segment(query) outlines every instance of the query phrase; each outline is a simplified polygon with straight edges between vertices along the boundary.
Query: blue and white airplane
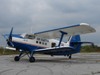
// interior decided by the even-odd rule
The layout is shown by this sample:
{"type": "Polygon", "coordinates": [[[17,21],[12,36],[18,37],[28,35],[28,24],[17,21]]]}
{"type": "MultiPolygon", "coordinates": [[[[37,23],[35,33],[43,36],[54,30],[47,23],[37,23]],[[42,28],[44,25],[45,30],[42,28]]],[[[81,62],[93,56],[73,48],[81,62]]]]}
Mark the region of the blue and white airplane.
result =
{"type": "Polygon", "coordinates": [[[59,28],[46,31],[39,32],[31,34],[23,33],[25,34],[12,34],[13,30],[13,28],[11,29],[10,34],[5,34],[4,36],[6,39],[8,46],[9,47],[10,47],[21,52],[20,53],[18,56],[15,56],[14,60],[17,61],[21,60],[19,59],[26,55],[28,55],[30,63],[31,62],[35,62],[35,57],[33,55],[36,53],[38,53],[50,55],[52,56],[57,55],[62,55],[66,56],[66,54],[69,58],[70,59],[71,59],[72,54],[79,53],[81,48],[81,44],[86,43],[94,44],[91,42],[81,42],[81,40],[80,35],[83,34],[95,32],[97,31],[88,24],[86,23],[81,23],[79,24],[66,27],[59,28]],[[63,38],[65,37],[69,37],[68,41],[67,42],[63,42],[63,38]],[[59,40],[56,39],[60,38],[59,39],[59,40]]]}

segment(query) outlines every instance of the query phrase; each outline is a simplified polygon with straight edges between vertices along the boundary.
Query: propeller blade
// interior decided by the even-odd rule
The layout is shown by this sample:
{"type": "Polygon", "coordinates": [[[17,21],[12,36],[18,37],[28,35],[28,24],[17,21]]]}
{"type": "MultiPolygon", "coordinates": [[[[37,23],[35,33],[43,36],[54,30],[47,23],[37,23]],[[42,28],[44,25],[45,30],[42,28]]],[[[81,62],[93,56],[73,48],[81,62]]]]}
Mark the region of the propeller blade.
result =
{"type": "Polygon", "coordinates": [[[13,43],[10,41],[8,42],[10,43],[12,47],[14,47],[13,43]]]}
{"type": "Polygon", "coordinates": [[[13,28],[12,26],[9,36],[8,40],[9,39],[11,42],[12,40],[12,36],[13,28]]]}
{"type": "Polygon", "coordinates": [[[9,35],[7,34],[4,35],[2,34],[4,38],[5,38],[7,42],[6,46],[3,51],[3,54],[5,54],[6,48],[8,43],[8,47],[9,45],[13,47],[14,47],[14,44],[12,42],[12,37],[13,27],[12,27],[9,35]]]}
{"type": "Polygon", "coordinates": [[[3,35],[6,40],[8,39],[7,36],[3,35]]]}
{"type": "Polygon", "coordinates": [[[5,40],[6,39],[8,46],[14,47],[14,46],[12,42],[12,37],[13,27],[12,27],[9,35],[4,35],[5,40]],[[7,36],[8,36],[8,37],[7,38],[7,36]]]}
{"type": "Polygon", "coordinates": [[[7,41],[8,38],[6,34],[2,34],[2,35],[7,41]]]}

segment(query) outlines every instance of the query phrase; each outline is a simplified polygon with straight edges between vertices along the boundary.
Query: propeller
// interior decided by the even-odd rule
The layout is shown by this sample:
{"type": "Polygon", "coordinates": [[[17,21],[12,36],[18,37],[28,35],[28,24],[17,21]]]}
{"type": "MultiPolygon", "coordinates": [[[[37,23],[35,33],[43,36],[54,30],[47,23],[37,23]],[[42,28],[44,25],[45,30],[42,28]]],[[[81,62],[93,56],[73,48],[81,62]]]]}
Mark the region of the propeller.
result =
{"type": "Polygon", "coordinates": [[[14,47],[13,43],[12,42],[12,37],[13,27],[12,27],[9,35],[8,38],[6,38],[7,43],[9,46],[14,47]]]}
{"type": "Polygon", "coordinates": [[[8,38],[11,42],[12,40],[12,34],[13,28],[12,26],[9,36],[9,38],[8,38]]]}
{"type": "MultiPolygon", "coordinates": [[[[12,42],[12,37],[13,27],[12,27],[9,35],[5,34],[6,35],[3,35],[7,42],[7,43],[6,47],[7,45],[13,47],[14,47],[14,46],[12,42]]],[[[3,55],[5,53],[5,49],[4,48],[3,55]]]]}

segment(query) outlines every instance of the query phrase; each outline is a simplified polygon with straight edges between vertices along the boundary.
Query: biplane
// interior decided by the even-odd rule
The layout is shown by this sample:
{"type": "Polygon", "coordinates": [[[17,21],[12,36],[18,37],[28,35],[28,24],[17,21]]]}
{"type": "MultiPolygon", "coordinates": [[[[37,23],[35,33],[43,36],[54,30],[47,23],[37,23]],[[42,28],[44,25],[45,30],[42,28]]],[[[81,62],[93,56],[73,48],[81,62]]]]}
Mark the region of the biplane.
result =
{"type": "Polygon", "coordinates": [[[83,34],[92,33],[97,31],[88,24],[86,23],[80,23],[80,24],[64,27],[50,30],[39,32],[28,34],[29,33],[17,34],[13,34],[13,28],[11,29],[10,34],[7,34],[3,35],[6,39],[8,46],[9,47],[12,49],[20,51],[20,54],[14,58],[15,61],[19,61],[23,56],[27,55],[29,57],[29,61],[31,62],[35,62],[35,59],[34,54],[38,53],[43,54],[52,55],[50,56],[59,55],[68,56],[69,60],[70,59],[72,58],[72,54],[79,53],[81,49],[81,45],[85,43],[89,43],[93,45],[93,43],[91,42],[81,42],[81,40],[80,35],[83,34]],[[66,43],[63,40],[63,38],[68,38],[66,43]]]}

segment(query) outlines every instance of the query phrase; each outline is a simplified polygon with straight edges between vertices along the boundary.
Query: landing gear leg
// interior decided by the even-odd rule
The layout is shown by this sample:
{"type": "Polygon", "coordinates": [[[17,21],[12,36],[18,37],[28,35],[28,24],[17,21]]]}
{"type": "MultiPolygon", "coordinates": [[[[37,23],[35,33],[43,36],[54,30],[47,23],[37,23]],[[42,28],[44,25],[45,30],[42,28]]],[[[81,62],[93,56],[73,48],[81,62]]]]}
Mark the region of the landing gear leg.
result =
{"type": "Polygon", "coordinates": [[[29,62],[35,62],[35,57],[33,57],[34,51],[32,51],[29,58],[29,62]]]}
{"type": "Polygon", "coordinates": [[[72,57],[71,53],[69,56],[69,59],[73,58],[72,57]]]}
{"type": "Polygon", "coordinates": [[[26,51],[21,51],[19,55],[20,56],[15,56],[14,60],[17,61],[21,60],[19,59],[25,56],[26,54],[29,58],[30,63],[31,62],[35,62],[35,58],[33,57],[34,51],[30,52],[26,51]]]}
{"type": "Polygon", "coordinates": [[[35,62],[35,58],[34,57],[30,57],[29,60],[31,62],[35,62]]]}
{"type": "Polygon", "coordinates": [[[22,51],[19,55],[20,56],[15,56],[14,60],[17,61],[19,61],[21,56],[23,53],[22,51]]]}

